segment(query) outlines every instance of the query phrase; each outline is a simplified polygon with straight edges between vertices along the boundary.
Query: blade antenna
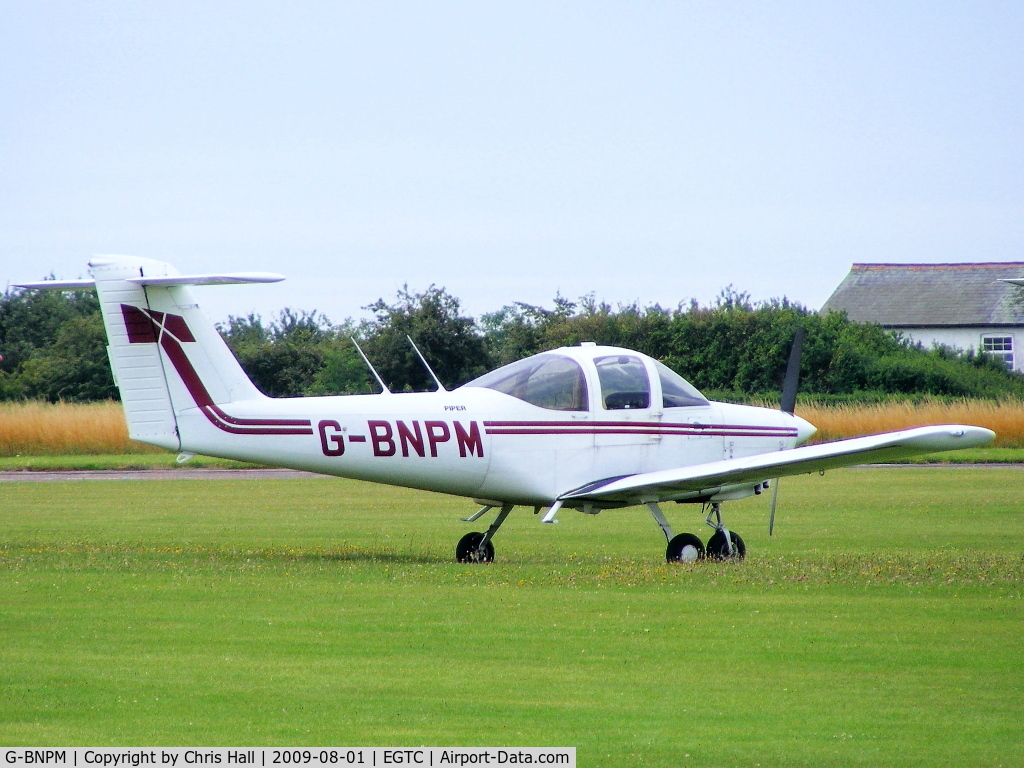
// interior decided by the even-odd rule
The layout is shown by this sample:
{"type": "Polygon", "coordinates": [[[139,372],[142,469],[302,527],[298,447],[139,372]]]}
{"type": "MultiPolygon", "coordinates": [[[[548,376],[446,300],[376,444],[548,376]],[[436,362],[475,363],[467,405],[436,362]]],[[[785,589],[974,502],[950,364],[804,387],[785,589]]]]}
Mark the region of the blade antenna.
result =
{"type": "MultiPolygon", "coordinates": [[[[805,333],[805,326],[797,326],[791,348],[780,399],[780,410],[791,415],[794,415],[799,379],[799,372],[805,333]]],[[[772,483],[772,493],[769,517],[769,536],[772,536],[774,525],[779,486],[779,478],[775,478],[772,483]]]]}
{"type": "Polygon", "coordinates": [[[412,347],[428,372],[436,384],[439,392],[447,392],[447,390],[436,375],[427,361],[411,337],[407,333],[406,336],[412,347]]]}
{"type": "Polygon", "coordinates": [[[360,355],[376,379],[382,390],[382,394],[392,394],[387,386],[357,342],[354,337],[350,337],[350,339],[360,355]]]}

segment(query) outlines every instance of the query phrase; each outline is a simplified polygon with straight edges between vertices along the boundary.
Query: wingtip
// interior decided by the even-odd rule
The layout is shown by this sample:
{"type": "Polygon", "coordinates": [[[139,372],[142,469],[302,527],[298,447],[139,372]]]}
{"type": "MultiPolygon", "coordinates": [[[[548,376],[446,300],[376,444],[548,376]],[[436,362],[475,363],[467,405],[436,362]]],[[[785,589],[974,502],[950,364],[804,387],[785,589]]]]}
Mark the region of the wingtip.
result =
{"type": "Polygon", "coordinates": [[[919,428],[924,442],[935,441],[937,445],[936,450],[955,450],[985,446],[995,440],[996,434],[993,430],[978,426],[953,424],[919,428]]]}
{"type": "Polygon", "coordinates": [[[974,444],[983,445],[993,442],[997,435],[993,430],[987,428],[974,426],[958,428],[964,430],[958,436],[970,441],[974,444]]]}

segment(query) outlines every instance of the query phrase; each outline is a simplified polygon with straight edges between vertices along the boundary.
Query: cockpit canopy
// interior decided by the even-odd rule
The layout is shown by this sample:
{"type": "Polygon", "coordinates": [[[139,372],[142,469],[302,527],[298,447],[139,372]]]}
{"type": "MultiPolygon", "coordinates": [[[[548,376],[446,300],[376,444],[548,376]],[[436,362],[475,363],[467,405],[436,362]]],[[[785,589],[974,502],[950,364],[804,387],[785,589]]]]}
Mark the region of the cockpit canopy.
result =
{"type": "Polygon", "coordinates": [[[534,405],[552,410],[573,411],[589,411],[588,392],[586,382],[581,366],[571,358],[562,355],[546,353],[534,356],[502,367],[469,382],[463,386],[494,389],[534,405]]]}
{"type": "MultiPolygon", "coordinates": [[[[601,389],[597,407],[602,410],[648,409],[652,404],[652,397],[660,392],[662,409],[708,405],[708,401],[687,381],[663,364],[625,350],[620,353],[612,348],[613,354],[597,354],[583,361],[584,365],[592,366],[590,378],[601,389]],[[658,379],[658,388],[652,387],[648,362],[658,379]]],[[[564,411],[589,411],[588,378],[581,363],[572,357],[550,351],[502,367],[469,382],[463,386],[494,389],[541,408],[564,411]]]]}

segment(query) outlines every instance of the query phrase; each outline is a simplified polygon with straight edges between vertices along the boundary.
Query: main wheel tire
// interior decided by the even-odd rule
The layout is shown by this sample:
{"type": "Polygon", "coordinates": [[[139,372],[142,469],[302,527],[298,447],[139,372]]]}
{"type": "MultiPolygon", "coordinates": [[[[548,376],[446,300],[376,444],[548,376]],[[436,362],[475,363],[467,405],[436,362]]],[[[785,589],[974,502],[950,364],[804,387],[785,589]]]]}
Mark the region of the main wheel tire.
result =
{"type": "Polygon", "coordinates": [[[682,533],[674,537],[668,544],[666,551],[666,560],[670,563],[692,563],[705,557],[705,549],[703,544],[697,536],[689,533],[682,533]]]}
{"type": "Polygon", "coordinates": [[[707,558],[716,560],[737,559],[743,559],[747,550],[741,537],[733,531],[729,531],[729,535],[733,545],[734,553],[730,557],[729,547],[726,541],[725,536],[721,531],[716,531],[708,541],[706,549],[707,558]]]}
{"type": "Polygon", "coordinates": [[[494,559],[495,550],[492,542],[488,540],[481,552],[479,545],[485,534],[478,532],[471,532],[461,538],[456,547],[456,560],[460,563],[491,563],[494,559]]]}

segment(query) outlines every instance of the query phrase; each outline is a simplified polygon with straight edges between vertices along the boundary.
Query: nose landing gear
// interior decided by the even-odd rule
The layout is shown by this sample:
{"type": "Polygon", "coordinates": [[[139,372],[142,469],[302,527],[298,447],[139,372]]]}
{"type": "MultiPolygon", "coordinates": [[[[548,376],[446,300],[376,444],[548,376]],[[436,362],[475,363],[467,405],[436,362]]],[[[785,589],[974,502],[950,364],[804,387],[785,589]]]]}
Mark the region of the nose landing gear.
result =
{"type": "MultiPolygon", "coordinates": [[[[494,521],[485,533],[473,532],[467,534],[461,538],[456,547],[456,560],[460,563],[490,563],[494,561],[495,550],[491,540],[513,508],[513,504],[504,504],[494,521]]],[[[491,509],[492,507],[486,506],[466,521],[475,520],[491,509]]]]}

